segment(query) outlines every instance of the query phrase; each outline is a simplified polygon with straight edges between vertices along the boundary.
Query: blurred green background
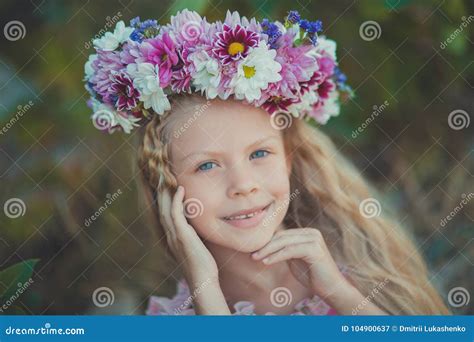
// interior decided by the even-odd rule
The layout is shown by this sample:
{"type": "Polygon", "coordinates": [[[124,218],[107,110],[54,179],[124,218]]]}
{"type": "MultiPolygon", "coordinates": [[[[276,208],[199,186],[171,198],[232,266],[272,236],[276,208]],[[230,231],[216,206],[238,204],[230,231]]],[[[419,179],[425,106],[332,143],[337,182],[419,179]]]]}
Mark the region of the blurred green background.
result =
{"type": "MultiPolygon", "coordinates": [[[[306,1],[195,0],[191,1],[0,1],[2,35],[0,41],[0,191],[0,263],[0,280],[0,305],[31,276],[32,282],[5,312],[35,314],[143,314],[150,294],[172,295],[175,289],[175,274],[168,268],[159,244],[139,204],[133,155],[136,149],[136,136],[120,134],[108,135],[93,128],[83,82],[83,66],[92,50],[90,41],[116,15],[127,23],[132,17],[155,18],[164,25],[171,15],[184,8],[196,10],[211,21],[224,19],[227,10],[237,10],[244,16],[281,20],[290,9],[298,10],[303,18],[323,20],[324,34],[338,42],[338,59],[357,96],[343,107],[341,116],[331,120],[325,129],[347,157],[351,159],[394,207],[403,226],[414,235],[432,273],[432,279],[447,302],[449,290],[462,287],[464,296],[474,295],[473,269],[474,201],[469,199],[474,190],[473,132],[474,96],[474,1],[447,1],[306,1]],[[103,307],[92,300],[94,291],[104,287],[111,289],[114,301],[103,307]],[[380,26],[379,37],[362,39],[361,26],[368,21],[375,21],[380,26]],[[96,221],[86,226],[85,220],[119,190],[120,194],[96,221]],[[6,39],[5,27],[15,19],[25,27],[16,40],[6,39]],[[6,215],[4,207],[10,199],[20,199],[19,215],[6,215]],[[464,121],[455,129],[447,117],[455,111],[464,121]],[[383,104],[384,109],[365,127],[365,122],[383,104]],[[444,225],[442,220],[461,205],[444,225]],[[361,133],[354,133],[358,127],[364,127],[361,133]]],[[[474,306],[469,297],[465,302],[449,304],[455,314],[474,314],[474,306]]]]}

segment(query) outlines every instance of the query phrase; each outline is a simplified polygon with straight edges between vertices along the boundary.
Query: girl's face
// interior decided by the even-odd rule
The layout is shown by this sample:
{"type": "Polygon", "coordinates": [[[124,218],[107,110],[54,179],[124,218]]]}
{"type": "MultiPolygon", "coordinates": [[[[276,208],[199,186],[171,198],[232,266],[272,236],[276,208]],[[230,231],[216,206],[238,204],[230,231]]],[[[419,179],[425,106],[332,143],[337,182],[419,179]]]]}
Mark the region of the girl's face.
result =
{"type": "Polygon", "coordinates": [[[281,131],[272,127],[269,114],[263,110],[237,101],[212,100],[203,111],[182,113],[174,124],[171,143],[171,157],[172,169],[179,184],[185,187],[185,209],[189,222],[206,242],[226,247],[241,252],[252,252],[262,247],[269,242],[276,230],[283,229],[282,222],[288,209],[290,186],[289,182],[290,162],[286,157],[281,131]],[[238,212],[251,211],[250,217],[244,219],[238,212]]]}

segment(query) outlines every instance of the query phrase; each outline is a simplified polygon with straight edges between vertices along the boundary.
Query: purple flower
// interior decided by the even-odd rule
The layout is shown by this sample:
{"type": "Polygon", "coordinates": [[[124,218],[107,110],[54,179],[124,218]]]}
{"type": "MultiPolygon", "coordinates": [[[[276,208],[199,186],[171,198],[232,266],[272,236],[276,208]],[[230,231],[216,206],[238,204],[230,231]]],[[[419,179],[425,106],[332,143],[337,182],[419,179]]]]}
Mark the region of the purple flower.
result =
{"type": "Polygon", "coordinates": [[[289,11],[287,18],[287,19],[289,23],[294,24],[298,23],[300,20],[300,16],[298,12],[294,10],[293,11],[289,11]]]}
{"type": "Polygon", "coordinates": [[[98,50],[97,53],[97,58],[93,61],[92,66],[94,72],[89,81],[92,86],[92,88],[97,94],[101,96],[103,101],[109,104],[113,104],[112,93],[110,89],[114,81],[112,75],[122,70],[125,66],[121,60],[119,52],[98,50]]]}
{"type": "Polygon", "coordinates": [[[262,33],[266,34],[269,38],[268,39],[268,44],[269,42],[271,48],[275,48],[275,44],[277,40],[282,34],[277,25],[274,23],[269,22],[268,19],[263,19],[262,24],[261,22],[262,29],[262,33]]]}
{"type": "Polygon", "coordinates": [[[159,71],[160,85],[164,88],[170,84],[172,76],[172,67],[176,65],[179,59],[174,42],[171,38],[168,33],[164,33],[161,37],[146,40],[141,44],[140,49],[146,61],[159,66],[159,71]]]}
{"type": "Polygon", "coordinates": [[[120,72],[122,73],[118,73],[114,76],[114,80],[110,90],[116,95],[117,99],[115,104],[116,108],[120,111],[127,111],[132,109],[136,107],[138,103],[138,99],[140,95],[139,91],[134,88],[133,82],[129,75],[124,72],[120,72]]]}
{"type": "Polygon", "coordinates": [[[257,46],[259,41],[259,37],[257,33],[248,30],[240,25],[236,25],[233,29],[225,23],[222,32],[218,32],[215,39],[212,51],[215,56],[220,59],[223,65],[228,65],[231,61],[235,61],[243,58],[248,54],[249,48],[257,46]]]}

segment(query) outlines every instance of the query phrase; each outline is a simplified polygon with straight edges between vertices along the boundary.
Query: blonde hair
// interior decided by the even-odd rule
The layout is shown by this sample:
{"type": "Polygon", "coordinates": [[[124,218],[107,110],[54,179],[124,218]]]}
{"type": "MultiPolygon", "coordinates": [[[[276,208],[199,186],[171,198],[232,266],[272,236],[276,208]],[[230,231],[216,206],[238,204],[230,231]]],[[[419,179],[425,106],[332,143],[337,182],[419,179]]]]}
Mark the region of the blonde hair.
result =
{"type": "MultiPolygon", "coordinates": [[[[298,195],[291,200],[284,222],[286,227],[315,227],[320,230],[336,263],[347,266],[349,279],[353,284],[366,298],[390,314],[400,315],[445,314],[450,313],[443,301],[429,280],[427,268],[422,258],[411,241],[393,219],[389,219],[382,209],[378,215],[365,215],[360,209],[361,202],[372,197],[373,192],[348,160],[341,155],[328,137],[318,129],[301,120],[294,119],[291,125],[283,131],[285,149],[292,162],[290,181],[290,194],[296,191],[298,195]]],[[[172,116],[169,111],[160,120],[156,117],[141,129],[138,156],[138,165],[141,175],[140,181],[148,205],[152,206],[154,221],[161,241],[165,241],[163,228],[160,223],[155,195],[159,188],[166,187],[175,190],[178,184],[170,168],[169,149],[172,116]]],[[[172,98],[172,108],[185,108],[191,105],[202,104],[207,100],[198,95],[186,95],[172,98]]]]}

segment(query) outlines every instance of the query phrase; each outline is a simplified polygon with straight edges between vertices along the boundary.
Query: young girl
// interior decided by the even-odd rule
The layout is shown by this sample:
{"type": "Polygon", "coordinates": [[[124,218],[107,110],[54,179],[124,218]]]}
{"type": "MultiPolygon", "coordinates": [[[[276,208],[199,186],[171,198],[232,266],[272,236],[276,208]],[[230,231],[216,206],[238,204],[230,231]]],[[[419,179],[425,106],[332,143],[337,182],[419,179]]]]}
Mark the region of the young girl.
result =
{"type": "Polygon", "coordinates": [[[94,125],[109,132],[121,130],[127,133],[140,124],[138,161],[145,198],[154,212],[156,230],[174,262],[171,276],[179,278],[177,294],[173,298],[151,297],[147,313],[163,315],[218,315],[241,314],[316,315],[447,314],[448,310],[429,280],[425,264],[413,245],[395,223],[386,218],[361,176],[338,151],[329,139],[314,123],[322,124],[339,113],[338,100],[341,94],[348,91],[344,76],[337,67],[334,42],[316,33],[322,31],[321,21],[309,22],[291,10],[284,23],[250,20],[229,11],[224,22],[209,23],[197,13],[186,10],[172,17],[169,25],[159,27],[156,21],[133,19],[129,28],[119,21],[115,30],[94,41],[97,53],[91,56],[86,66],[87,89],[91,92],[94,125]]]}
{"type": "Polygon", "coordinates": [[[152,204],[160,219],[159,229],[180,266],[184,269],[185,281],[179,284],[179,292],[172,300],[153,296],[150,301],[149,314],[302,314],[445,314],[449,312],[428,279],[426,267],[413,245],[396,226],[381,215],[371,218],[359,210],[360,203],[371,196],[368,187],[351,165],[342,157],[325,134],[300,120],[295,120],[285,130],[277,130],[264,110],[230,100],[215,100],[208,102],[200,96],[190,95],[175,99],[174,110],[159,121],[154,119],[144,128],[139,153],[139,163],[146,189],[158,189],[158,203],[152,204]],[[208,108],[178,139],[174,134],[192,117],[195,105],[208,108]],[[238,215],[240,211],[255,212],[253,218],[228,220],[238,215]]]}

